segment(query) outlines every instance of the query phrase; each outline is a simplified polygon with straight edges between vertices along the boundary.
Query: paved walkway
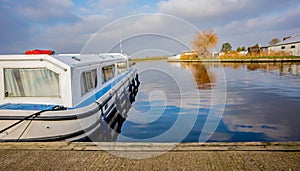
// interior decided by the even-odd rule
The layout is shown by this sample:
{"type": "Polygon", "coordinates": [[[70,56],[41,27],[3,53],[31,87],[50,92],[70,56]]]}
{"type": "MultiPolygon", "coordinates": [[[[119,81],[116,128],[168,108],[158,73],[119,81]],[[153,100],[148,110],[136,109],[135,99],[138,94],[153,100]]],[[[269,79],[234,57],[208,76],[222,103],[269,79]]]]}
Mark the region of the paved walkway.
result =
{"type": "Polygon", "coordinates": [[[293,143],[190,143],[186,144],[144,143],[79,143],[59,142],[57,143],[0,143],[0,170],[300,170],[300,143],[295,142],[293,143]]]}

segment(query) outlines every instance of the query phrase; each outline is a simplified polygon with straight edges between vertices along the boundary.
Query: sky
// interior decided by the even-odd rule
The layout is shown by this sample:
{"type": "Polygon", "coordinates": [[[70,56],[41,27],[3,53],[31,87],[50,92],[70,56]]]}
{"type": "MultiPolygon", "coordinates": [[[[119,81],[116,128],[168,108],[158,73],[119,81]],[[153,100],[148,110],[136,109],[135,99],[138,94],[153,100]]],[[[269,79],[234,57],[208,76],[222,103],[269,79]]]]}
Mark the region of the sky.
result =
{"type": "Polygon", "coordinates": [[[272,38],[280,38],[300,34],[300,0],[162,0],[56,0],[0,0],[0,54],[7,54],[22,53],[28,49],[53,49],[58,53],[100,53],[121,51],[131,56],[148,56],[177,54],[192,48],[193,37],[197,31],[213,30],[219,38],[218,45],[211,51],[220,51],[223,43],[229,42],[235,50],[239,46],[249,47],[258,44],[265,47],[272,38]]]}

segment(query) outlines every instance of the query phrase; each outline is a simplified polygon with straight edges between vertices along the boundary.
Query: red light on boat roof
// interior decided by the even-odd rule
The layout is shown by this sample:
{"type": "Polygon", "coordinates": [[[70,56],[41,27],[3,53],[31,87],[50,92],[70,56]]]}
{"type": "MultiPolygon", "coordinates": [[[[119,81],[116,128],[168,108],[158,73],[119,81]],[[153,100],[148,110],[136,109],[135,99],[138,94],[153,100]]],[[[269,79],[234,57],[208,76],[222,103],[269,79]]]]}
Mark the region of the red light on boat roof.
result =
{"type": "Polygon", "coordinates": [[[25,54],[30,55],[37,55],[41,54],[54,55],[55,53],[55,51],[51,50],[44,50],[37,49],[33,50],[29,50],[25,51],[25,54]]]}

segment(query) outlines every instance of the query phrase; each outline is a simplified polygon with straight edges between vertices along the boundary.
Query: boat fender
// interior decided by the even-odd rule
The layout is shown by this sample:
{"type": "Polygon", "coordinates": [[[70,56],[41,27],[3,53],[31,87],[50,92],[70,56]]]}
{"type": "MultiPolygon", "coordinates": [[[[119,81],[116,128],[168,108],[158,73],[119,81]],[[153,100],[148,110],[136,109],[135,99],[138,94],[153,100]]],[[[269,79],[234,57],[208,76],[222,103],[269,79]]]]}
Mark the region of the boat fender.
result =
{"type": "Polygon", "coordinates": [[[135,97],[138,91],[138,88],[140,83],[138,79],[138,77],[135,77],[133,80],[134,84],[133,85],[133,91],[132,93],[135,97]]]}
{"type": "Polygon", "coordinates": [[[134,89],[136,86],[135,78],[134,80],[133,78],[131,82],[133,87],[134,89]]]}
{"type": "Polygon", "coordinates": [[[129,83],[129,91],[128,89],[129,93],[131,93],[133,92],[133,88],[132,83],[129,83]]]}
{"type": "Polygon", "coordinates": [[[53,111],[60,110],[66,110],[67,108],[63,106],[57,105],[52,108],[53,111]]]}
{"type": "Polygon", "coordinates": [[[137,85],[137,89],[139,87],[140,83],[138,74],[136,74],[135,80],[137,85]]]}
{"type": "Polygon", "coordinates": [[[133,78],[129,87],[129,93],[130,101],[132,104],[135,100],[135,92],[134,94],[135,90],[135,82],[133,78]]]}

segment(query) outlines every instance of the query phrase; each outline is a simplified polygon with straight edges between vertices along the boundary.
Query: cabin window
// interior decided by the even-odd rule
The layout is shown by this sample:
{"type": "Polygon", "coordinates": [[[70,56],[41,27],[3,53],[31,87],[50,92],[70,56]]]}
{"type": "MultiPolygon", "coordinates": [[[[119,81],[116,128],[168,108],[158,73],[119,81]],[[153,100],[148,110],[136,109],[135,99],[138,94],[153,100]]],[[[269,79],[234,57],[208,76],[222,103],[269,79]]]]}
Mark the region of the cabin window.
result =
{"type": "Polygon", "coordinates": [[[94,89],[95,87],[96,89],[97,83],[97,70],[95,69],[90,71],[84,72],[81,74],[81,89],[82,95],[83,95],[88,92],[94,89]]]}
{"type": "Polygon", "coordinates": [[[281,49],[285,49],[285,46],[281,46],[281,49]]]}
{"type": "Polygon", "coordinates": [[[114,65],[110,65],[108,66],[104,66],[102,69],[102,83],[104,83],[110,80],[114,77],[115,73],[115,69],[114,65]]]}
{"type": "Polygon", "coordinates": [[[293,45],[292,44],[291,49],[294,49],[295,47],[295,45],[293,45]]]}
{"type": "Polygon", "coordinates": [[[127,63],[125,62],[120,62],[116,64],[118,65],[117,66],[118,74],[120,74],[126,71],[127,71],[127,63]]]}
{"type": "Polygon", "coordinates": [[[60,97],[59,88],[59,74],[56,73],[46,68],[4,68],[4,81],[5,97],[60,97]]]}

